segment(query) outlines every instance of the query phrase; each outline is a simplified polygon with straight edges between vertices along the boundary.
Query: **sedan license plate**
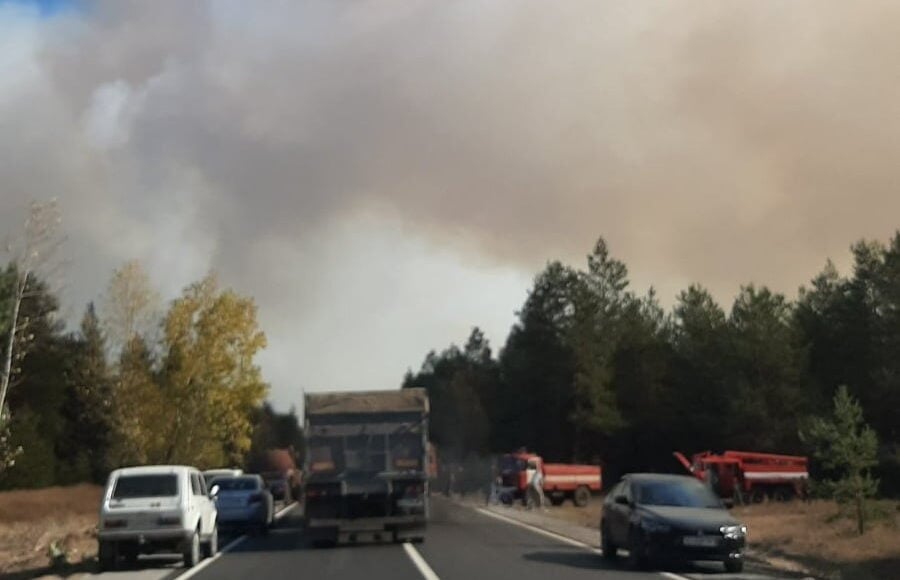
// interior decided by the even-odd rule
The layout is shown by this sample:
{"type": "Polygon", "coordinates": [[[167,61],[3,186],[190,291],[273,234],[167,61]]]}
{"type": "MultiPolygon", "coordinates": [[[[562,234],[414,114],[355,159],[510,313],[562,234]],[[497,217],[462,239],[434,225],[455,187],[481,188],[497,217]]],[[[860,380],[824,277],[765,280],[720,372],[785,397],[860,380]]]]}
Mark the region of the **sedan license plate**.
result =
{"type": "Polygon", "coordinates": [[[712,536],[686,536],[682,539],[685,546],[696,547],[715,547],[719,545],[719,538],[712,536]]]}

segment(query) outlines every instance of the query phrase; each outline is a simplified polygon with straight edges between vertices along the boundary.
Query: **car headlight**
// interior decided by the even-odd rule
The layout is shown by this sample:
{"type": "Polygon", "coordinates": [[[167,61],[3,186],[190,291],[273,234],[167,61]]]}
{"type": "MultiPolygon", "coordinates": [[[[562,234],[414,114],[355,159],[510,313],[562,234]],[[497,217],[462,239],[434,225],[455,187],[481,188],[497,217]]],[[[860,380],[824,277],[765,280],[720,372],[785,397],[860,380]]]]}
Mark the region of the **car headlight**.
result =
{"type": "Polygon", "coordinates": [[[720,531],[726,538],[733,539],[743,537],[747,535],[747,525],[732,525],[730,526],[724,526],[720,527],[720,531]]]}
{"type": "Polygon", "coordinates": [[[658,520],[650,519],[641,519],[641,526],[643,530],[649,533],[667,533],[671,531],[671,527],[667,524],[658,520]]]}

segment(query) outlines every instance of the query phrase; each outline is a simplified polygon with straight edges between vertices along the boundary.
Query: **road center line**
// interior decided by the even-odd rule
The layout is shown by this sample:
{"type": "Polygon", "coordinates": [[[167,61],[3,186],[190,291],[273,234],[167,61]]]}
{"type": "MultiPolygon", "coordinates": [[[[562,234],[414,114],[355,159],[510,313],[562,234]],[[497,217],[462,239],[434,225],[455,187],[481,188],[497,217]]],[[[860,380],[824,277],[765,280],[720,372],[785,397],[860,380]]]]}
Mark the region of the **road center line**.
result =
{"type": "Polygon", "coordinates": [[[425,580],[441,580],[411,543],[404,543],[403,546],[404,550],[425,580]]]}
{"type": "MultiPolygon", "coordinates": [[[[552,532],[536,526],[519,521],[483,508],[475,508],[475,510],[483,515],[494,518],[509,524],[514,525],[533,532],[553,539],[560,542],[584,549],[598,555],[602,555],[602,550],[598,548],[563,535],[552,532]]],[[[670,580],[691,580],[689,578],[672,573],[659,570],[658,574],[670,580]]]]}
{"type": "MultiPolygon", "coordinates": [[[[248,539],[248,535],[244,534],[236,538],[219,550],[215,556],[203,560],[192,568],[177,576],[178,580],[187,580],[198,573],[221,557],[224,554],[232,550],[248,539]]],[[[283,508],[272,517],[275,521],[279,520],[294,508],[298,504],[292,503],[283,508]]]]}

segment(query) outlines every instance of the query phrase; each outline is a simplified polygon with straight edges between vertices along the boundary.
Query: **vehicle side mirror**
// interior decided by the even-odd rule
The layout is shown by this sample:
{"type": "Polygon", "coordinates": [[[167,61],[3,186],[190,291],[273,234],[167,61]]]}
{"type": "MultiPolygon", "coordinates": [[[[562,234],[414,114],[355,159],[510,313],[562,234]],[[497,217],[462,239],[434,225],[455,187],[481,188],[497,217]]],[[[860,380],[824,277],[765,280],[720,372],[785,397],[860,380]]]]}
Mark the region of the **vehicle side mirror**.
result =
{"type": "Polygon", "coordinates": [[[614,502],[617,504],[626,506],[630,505],[629,501],[627,497],[623,495],[619,495],[614,498],[614,502]]]}
{"type": "Polygon", "coordinates": [[[218,494],[220,489],[219,485],[213,485],[211,489],[209,491],[209,497],[211,498],[215,498],[218,494]]]}

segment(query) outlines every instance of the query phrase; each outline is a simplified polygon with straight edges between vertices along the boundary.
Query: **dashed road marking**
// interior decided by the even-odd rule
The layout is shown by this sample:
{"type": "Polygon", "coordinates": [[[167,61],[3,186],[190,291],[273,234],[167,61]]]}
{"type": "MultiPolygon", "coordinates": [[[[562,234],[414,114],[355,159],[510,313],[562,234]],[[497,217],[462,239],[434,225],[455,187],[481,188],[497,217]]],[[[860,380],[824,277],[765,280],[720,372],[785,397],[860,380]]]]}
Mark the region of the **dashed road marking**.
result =
{"type": "Polygon", "coordinates": [[[403,546],[404,550],[425,580],[441,580],[411,543],[404,543],[403,546]]]}

